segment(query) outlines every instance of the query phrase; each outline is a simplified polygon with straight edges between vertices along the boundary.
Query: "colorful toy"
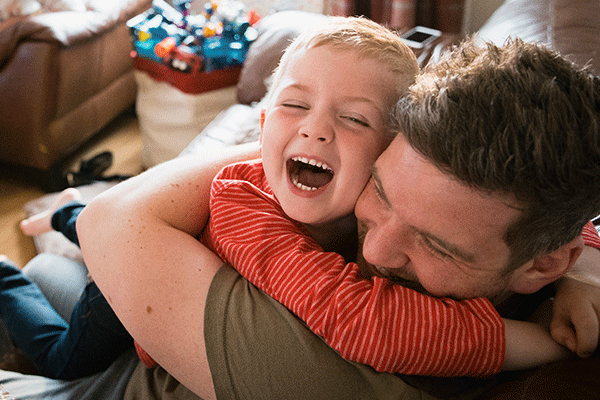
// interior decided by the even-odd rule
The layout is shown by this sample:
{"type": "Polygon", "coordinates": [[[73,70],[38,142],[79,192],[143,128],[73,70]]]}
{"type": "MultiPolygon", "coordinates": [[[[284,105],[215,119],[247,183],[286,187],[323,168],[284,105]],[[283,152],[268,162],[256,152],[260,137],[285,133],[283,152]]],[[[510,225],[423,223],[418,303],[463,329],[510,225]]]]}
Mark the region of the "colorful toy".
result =
{"type": "Polygon", "coordinates": [[[153,0],[152,8],[128,21],[127,25],[132,36],[135,55],[166,65],[176,70],[188,73],[205,72],[241,65],[244,61],[250,44],[256,39],[257,31],[253,26],[261,19],[255,11],[245,14],[243,2],[231,0],[212,1],[205,3],[202,14],[192,15],[190,8],[191,0],[174,0],[174,7],[162,0],[153,0]]]}

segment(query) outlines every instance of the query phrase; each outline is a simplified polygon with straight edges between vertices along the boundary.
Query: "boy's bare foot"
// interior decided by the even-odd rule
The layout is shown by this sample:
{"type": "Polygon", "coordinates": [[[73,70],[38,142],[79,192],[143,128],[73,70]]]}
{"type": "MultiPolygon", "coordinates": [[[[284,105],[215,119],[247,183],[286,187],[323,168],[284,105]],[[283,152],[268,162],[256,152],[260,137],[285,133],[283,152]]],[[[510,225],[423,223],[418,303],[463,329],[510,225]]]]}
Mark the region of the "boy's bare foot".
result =
{"type": "Polygon", "coordinates": [[[51,218],[55,211],[68,202],[75,200],[81,200],[82,197],[80,191],[74,188],[67,188],[61,192],[51,206],[46,210],[20,222],[20,227],[24,234],[28,236],[33,236],[52,231],[51,218]]]}

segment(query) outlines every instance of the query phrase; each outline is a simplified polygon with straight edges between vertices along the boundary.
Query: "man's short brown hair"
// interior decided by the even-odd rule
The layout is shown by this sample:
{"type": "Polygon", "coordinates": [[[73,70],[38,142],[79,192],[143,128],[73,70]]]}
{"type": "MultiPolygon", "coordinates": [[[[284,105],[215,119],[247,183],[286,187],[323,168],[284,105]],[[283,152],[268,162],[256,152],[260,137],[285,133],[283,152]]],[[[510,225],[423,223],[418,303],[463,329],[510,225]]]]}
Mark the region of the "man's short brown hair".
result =
{"type": "Polygon", "coordinates": [[[489,194],[507,195],[516,200],[523,212],[521,218],[508,228],[504,238],[511,251],[510,269],[517,267],[539,255],[552,252],[578,236],[586,222],[600,213],[600,80],[587,70],[576,66],[548,48],[514,39],[499,47],[489,43],[479,46],[469,39],[458,46],[439,63],[425,68],[405,99],[400,100],[395,114],[399,132],[405,135],[412,147],[446,173],[465,184],[489,194]]]}

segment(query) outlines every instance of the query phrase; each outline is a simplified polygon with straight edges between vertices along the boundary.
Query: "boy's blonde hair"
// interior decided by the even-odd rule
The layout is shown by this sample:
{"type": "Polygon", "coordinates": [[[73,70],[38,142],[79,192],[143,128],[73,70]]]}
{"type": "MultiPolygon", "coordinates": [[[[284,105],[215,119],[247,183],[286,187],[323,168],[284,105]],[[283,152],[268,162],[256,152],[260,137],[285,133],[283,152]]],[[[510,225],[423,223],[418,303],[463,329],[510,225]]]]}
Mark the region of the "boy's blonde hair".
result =
{"type": "Polygon", "coordinates": [[[402,96],[414,81],[419,69],[415,54],[400,38],[397,34],[377,23],[362,17],[329,17],[326,23],[315,28],[305,31],[292,41],[285,51],[278,66],[274,71],[267,97],[267,104],[270,104],[272,94],[279,84],[293,54],[302,49],[308,49],[326,45],[342,50],[355,51],[362,58],[377,60],[388,66],[389,70],[397,77],[396,86],[398,97],[402,96]]]}

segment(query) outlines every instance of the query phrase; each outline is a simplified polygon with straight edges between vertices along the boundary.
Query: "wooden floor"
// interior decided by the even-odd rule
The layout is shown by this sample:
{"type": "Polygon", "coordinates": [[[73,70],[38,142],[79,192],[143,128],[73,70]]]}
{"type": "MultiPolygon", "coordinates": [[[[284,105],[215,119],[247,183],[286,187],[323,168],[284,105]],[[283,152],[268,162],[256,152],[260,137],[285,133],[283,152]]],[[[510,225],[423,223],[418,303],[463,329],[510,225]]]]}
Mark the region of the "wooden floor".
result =
{"type": "MultiPolygon", "coordinates": [[[[33,240],[21,233],[18,224],[24,217],[22,208],[24,204],[45,194],[43,190],[22,173],[15,173],[12,168],[0,167],[0,255],[6,255],[21,267],[37,254],[33,240]]],[[[113,122],[91,143],[79,152],[69,162],[72,170],[78,170],[79,161],[86,159],[102,151],[108,150],[113,153],[113,165],[104,175],[116,174],[131,175],[141,172],[142,168],[140,159],[141,147],[141,136],[137,119],[132,111],[128,111],[113,122]]]]}

